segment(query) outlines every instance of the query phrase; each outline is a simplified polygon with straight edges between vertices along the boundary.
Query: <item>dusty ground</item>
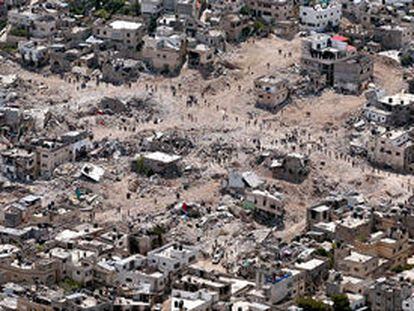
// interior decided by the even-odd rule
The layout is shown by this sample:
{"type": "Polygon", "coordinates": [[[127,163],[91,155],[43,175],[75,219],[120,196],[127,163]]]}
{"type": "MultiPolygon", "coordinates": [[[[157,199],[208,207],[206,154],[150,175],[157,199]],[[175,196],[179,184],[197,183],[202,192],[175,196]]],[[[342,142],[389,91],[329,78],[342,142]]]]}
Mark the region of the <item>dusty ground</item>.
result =
{"type": "MultiPolygon", "coordinates": [[[[264,74],[278,75],[280,71],[299,63],[300,51],[300,38],[288,42],[274,37],[245,43],[226,54],[226,58],[239,66],[241,70],[228,70],[226,75],[214,80],[204,80],[197,71],[184,68],[180,77],[172,78],[144,76],[130,88],[91,83],[84,89],[79,89],[79,85],[67,82],[55,76],[44,77],[4,64],[4,73],[13,72],[26,80],[31,79],[48,87],[41,91],[46,98],[53,96],[69,102],[49,105],[52,109],[74,111],[86,103],[105,96],[124,96],[146,93],[147,87],[154,88],[154,95],[165,110],[162,123],[135,123],[128,119],[125,124],[128,128],[136,127],[136,132],[144,130],[165,131],[176,128],[189,130],[196,129],[198,134],[197,149],[207,148],[209,139],[233,139],[240,152],[231,162],[237,162],[241,169],[251,169],[244,153],[240,151],[241,147],[251,144],[252,140],[259,138],[263,145],[282,147],[274,142],[293,130],[304,131],[301,140],[304,146],[302,151],[310,154],[312,162],[312,173],[306,181],[299,185],[295,185],[271,179],[267,172],[260,167],[257,171],[271,183],[275,184],[285,193],[287,208],[287,229],[280,233],[280,237],[289,238],[305,226],[305,207],[317,202],[330,191],[354,190],[362,193],[376,204],[384,199],[405,200],[411,191],[407,191],[407,184],[412,183],[410,177],[374,171],[363,162],[346,157],[347,149],[347,139],[346,121],[352,116],[357,116],[364,102],[364,97],[338,95],[329,89],[319,97],[309,97],[297,99],[276,116],[253,107],[252,85],[255,78],[264,74]],[[189,108],[185,105],[189,94],[198,95],[200,105],[189,108]],[[171,85],[180,86],[177,96],[173,97],[170,89],[171,85]],[[208,86],[210,90],[201,98],[200,93],[208,86]],[[321,145],[321,151],[311,147],[316,144],[321,145]],[[287,56],[288,51],[292,53],[291,57],[287,56]]],[[[218,194],[220,183],[209,176],[209,170],[223,170],[226,165],[203,163],[193,151],[185,160],[204,168],[203,176],[184,191],[180,179],[133,194],[132,200],[125,200],[129,181],[137,177],[127,171],[120,181],[105,181],[92,187],[105,194],[107,209],[98,213],[97,219],[103,222],[118,219],[124,215],[144,214],[159,211],[175,201],[177,192],[181,193],[181,198],[188,201],[202,201],[217,205],[220,198],[218,194]],[[120,213],[114,207],[120,207],[120,213]]],[[[391,93],[403,89],[402,69],[376,56],[375,61],[375,83],[391,93]]],[[[105,137],[126,140],[137,134],[113,125],[111,119],[103,125],[88,119],[96,141],[105,137]]],[[[298,146],[282,146],[286,149],[297,150],[298,146]]],[[[70,185],[68,192],[74,191],[70,185]]],[[[45,183],[39,183],[37,188],[45,183]]]]}

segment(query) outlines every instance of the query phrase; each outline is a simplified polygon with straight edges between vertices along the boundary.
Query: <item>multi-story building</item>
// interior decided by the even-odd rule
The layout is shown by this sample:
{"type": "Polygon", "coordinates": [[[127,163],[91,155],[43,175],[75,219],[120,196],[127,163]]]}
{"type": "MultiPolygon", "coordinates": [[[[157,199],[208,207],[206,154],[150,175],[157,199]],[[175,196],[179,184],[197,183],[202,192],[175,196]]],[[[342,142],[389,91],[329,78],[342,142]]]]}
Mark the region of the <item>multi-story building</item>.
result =
{"type": "Polygon", "coordinates": [[[256,288],[263,291],[265,297],[262,302],[272,304],[276,304],[285,299],[292,299],[304,295],[306,291],[305,282],[305,271],[301,271],[296,269],[266,270],[260,269],[256,272],[256,288]]]}
{"type": "Polygon", "coordinates": [[[2,151],[0,155],[2,164],[2,173],[8,178],[12,180],[30,181],[34,179],[36,175],[36,154],[30,151],[24,149],[16,148],[2,151]]]}
{"type": "Polygon", "coordinates": [[[245,31],[249,31],[250,19],[246,16],[235,14],[228,14],[223,16],[220,21],[222,29],[226,32],[226,39],[231,42],[238,42],[242,40],[245,36],[245,31]]]}
{"type": "Polygon", "coordinates": [[[36,261],[24,260],[17,259],[10,264],[6,263],[0,263],[0,268],[2,272],[0,282],[3,283],[14,281],[12,282],[19,282],[33,284],[38,284],[51,285],[55,284],[58,280],[58,264],[56,260],[48,259],[34,260],[36,261]]]}
{"type": "Polygon", "coordinates": [[[353,217],[353,215],[342,219],[337,222],[336,230],[335,235],[335,240],[351,244],[357,239],[361,240],[370,235],[372,227],[372,222],[370,218],[360,217],[353,217]]]}
{"type": "Polygon", "coordinates": [[[300,183],[304,181],[310,172],[310,160],[308,156],[304,154],[298,153],[290,153],[281,159],[277,159],[272,162],[270,167],[274,178],[281,179],[291,182],[296,183],[300,183]]]}
{"type": "MultiPolygon", "coordinates": [[[[37,38],[48,38],[56,34],[58,30],[56,17],[52,15],[46,15],[34,13],[30,11],[24,11],[12,10],[8,12],[8,18],[10,21],[13,29],[22,29],[26,31],[28,35],[37,38]]],[[[13,35],[13,32],[10,34],[13,35]]]]}
{"type": "Polygon", "coordinates": [[[341,62],[340,62],[334,66],[334,88],[343,93],[360,94],[364,90],[365,90],[373,78],[374,68],[373,62],[368,56],[364,55],[359,55],[355,57],[341,62]]]}
{"type": "Polygon", "coordinates": [[[360,0],[342,0],[342,11],[344,16],[357,24],[360,24],[365,26],[369,26],[371,22],[372,6],[371,2],[366,0],[358,1],[360,0]]]}
{"type": "Polygon", "coordinates": [[[259,107],[270,110],[275,110],[283,105],[287,100],[289,96],[288,80],[283,78],[277,78],[274,76],[262,76],[254,80],[255,91],[256,95],[256,105],[259,107]]]}
{"type": "Polygon", "coordinates": [[[186,50],[186,42],[184,34],[173,34],[169,36],[157,36],[153,37],[149,36],[144,36],[144,47],[142,53],[143,59],[156,71],[167,73],[175,73],[179,72],[185,60],[186,50]]]}
{"type": "Polygon", "coordinates": [[[176,243],[170,243],[162,247],[149,252],[147,256],[148,260],[148,266],[155,267],[159,270],[168,273],[172,273],[177,272],[185,266],[195,262],[199,250],[195,247],[180,244],[176,243]]]}
{"type": "Polygon", "coordinates": [[[412,137],[412,130],[401,130],[391,130],[379,136],[375,136],[368,142],[367,155],[370,162],[381,167],[405,173],[414,173],[414,147],[412,137]]]}
{"type": "Polygon", "coordinates": [[[378,257],[362,254],[354,251],[350,251],[349,255],[339,260],[337,265],[339,270],[343,271],[345,274],[356,277],[361,278],[367,278],[373,275],[373,273],[377,270],[379,263],[378,257]]]}
{"type": "Polygon", "coordinates": [[[354,47],[348,44],[347,39],[336,35],[332,37],[324,34],[315,34],[303,40],[301,62],[302,68],[308,71],[316,71],[325,76],[327,84],[333,86],[335,82],[335,66],[340,63],[344,62],[357,57],[358,53],[354,47]]]}
{"type": "MultiPolygon", "coordinates": [[[[145,27],[143,23],[133,20],[113,20],[107,23],[105,23],[99,20],[95,24],[93,30],[93,34],[98,38],[107,41],[111,44],[119,51],[127,51],[136,52],[141,49],[142,43],[142,39],[144,32],[145,27]]],[[[132,52],[130,56],[135,55],[132,52]]]]}
{"type": "Polygon", "coordinates": [[[411,40],[413,32],[412,32],[411,28],[399,26],[391,25],[383,25],[374,29],[374,41],[380,43],[382,48],[385,50],[397,50],[401,49],[404,45],[408,44],[411,40]]]}
{"type": "Polygon", "coordinates": [[[35,66],[35,67],[43,65],[47,63],[48,61],[48,50],[47,46],[37,43],[39,42],[33,41],[28,41],[30,42],[19,43],[19,50],[21,57],[23,63],[30,66],[35,66]]]}
{"type": "Polygon", "coordinates": [[[373,100],[370,100],[364,108],[364,117],[368,120],[380,124],[395,126],[404,126],[409,124],[413,121],[414,115],[414,95],[409,93],[399,93],[394,95],[388,96],[383,96],[379,98],[373,98],[373,100]]]}
{"type": "Polygon", "coordinates": [[[176,14],[180,16],[185,16],[193,18],[198,18],[199,15],[200,3],[198,0],[176,0],[175,11],[176,14]]]}
{"type": "Polygon", "coordinates": [[[292,19],[296,17],[298,10],[295,1],[289,0],[250,0],[246,2],[248,6],[251,10],[253,15],[266,20],[271,21],[284,21],[292,19]]]}
{"type": "Polygon", "coordinates": [[[44,138],[31,140],[28,144],[17,149],[6,150],[1,153],[1,159],[3,163],[3,172],[11,179],[17,179],[25,181],[30,181],[38,177],[45,178],[50,178],[55,168],[64,163],[74,161],[86,155],[90,145],[90,138],[88,132],[80,132],[74,131],[66,133],[57,139],[46,139],[44,138]]]}
{"type": "Polygon", "coordinates": [[[367,292],[367,298],[370,305],[370,309],[373,311],[387,311],[389,310],[402,311],[403,301],[410,297],[412,294],[412,290],[413,288],[411,283],[392,278],[387,278],[383,277],[376,280],[374,284],[368,288],[367,292]]]}
{"type": "Polygon", "coordinates": [[[300,10],[299,14],[301,26],[303,29],[310,30],[319,31],[323,31],[327,29],[339,26],[340,21],[342,15],[341,4],[336,2],[332,2],[325,5],[321,4],[317,4],[314,6],[300,6],[300,10]]]}
{"type": "Polygon", "coordinates": [[[284,213],[285,213],[283,200],[281,196],[273,195],[266,191],[256,190],[246,193],[246,201],[252,203],[256,211],[264,213],[273,217],[283,217],[284,213]]]}
{"type": "Polygon", "coordinates": [[[141,3],[141,13],[145,15],[152,15],[156,16],[160,14],[162,11],[164,7],[163,8],[164,1],[162,0],[142,0],[141,3]]]}

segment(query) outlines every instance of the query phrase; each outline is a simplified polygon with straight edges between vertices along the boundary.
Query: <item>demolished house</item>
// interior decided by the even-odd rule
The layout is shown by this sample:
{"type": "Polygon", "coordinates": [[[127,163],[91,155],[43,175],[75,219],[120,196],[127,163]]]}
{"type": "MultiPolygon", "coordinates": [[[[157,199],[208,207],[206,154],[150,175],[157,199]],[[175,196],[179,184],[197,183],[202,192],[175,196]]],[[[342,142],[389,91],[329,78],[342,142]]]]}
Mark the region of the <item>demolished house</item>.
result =
{"type": "Polygon", "coordinates": [[[75,131],[66,133],[57,139],[46,139],[48,138],[33,139],[26,145],[21,148],[3,152],[1,155],[5,170],[11,179],[20,179],[26,181],[38,178],[50,178],[53,174],[55,168],[64,163],[74,161],[85,156],[90,147],[89,136],[89,132],[80,132],[75,131]]]}
{"type": "Polygon", "coordinates": [[[39,43],[35,41],[30,41],[26,42],[19,43],[19,50],[23,64],[32,67],[39,67],[47,64],[49,60],[48,47],[39,43]]]}
{"type": "Polygon", "coordinates": [[[142,155],[137,155],[132,162],[132,167],[133,171],[140,173],[144,173],[148,175],[154,174],[160,174],[165,176],[170,175],[175,175],[179,173],[180,169],[178,165],[182,157],[177,155],[172,155],[161,152],[153,152],[142,155]]]}
{"type": "Polygon", "coordinates": [[[280,159],[275,160],[271,163],[270,167],[274,178],[281,179],[295,183],[301,183],[308,175],[310,171],[310,162],[309,158],[305,155],[297,153],[291,153],[280,159]]]}

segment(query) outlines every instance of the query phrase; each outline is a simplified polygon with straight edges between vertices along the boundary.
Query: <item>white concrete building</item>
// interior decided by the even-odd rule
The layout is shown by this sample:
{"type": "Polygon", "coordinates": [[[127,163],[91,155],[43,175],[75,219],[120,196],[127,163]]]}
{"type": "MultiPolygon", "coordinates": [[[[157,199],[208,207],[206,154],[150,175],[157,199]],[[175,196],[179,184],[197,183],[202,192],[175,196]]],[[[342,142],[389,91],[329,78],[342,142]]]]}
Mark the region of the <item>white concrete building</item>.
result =
{"type": "Polygon", "coordinates": [[[100,39],[109,41],[115,44],[118,50],[131,49],[138,49],[140,45],[144,32],[145,26],[141,22],[125,20],[114,20],[108,23],[103,23],[99,19],[95,24],[93,28],[93,32],[94,36],[100,39]]]}
{"type": "Polygon", "coordinates": [[[155,267],[161,271],[166,273],[175,272],[188,265],[195,262],[198,253],[198,249],[196,247],[178,244],[179,243],[170,243],[163,246],[148,253],[147,260],[148,258],[148,266],[155,267]]]}
{"type": "Polygon", "coordinates": [[[306,30],[323,31],[329,26],[334,27],[339,25],[341,19],[342,13],[341,4],[333,2],[327,6],[323,6],[320,4],[313,6],[300,6],[300,19],[301,27],[306,30]]]}
{"type": "Polygon", "coordinates": [[[185,291],[179,290],[173,290],[171,296],[172,296],[171,301],[171,306],[170,310],[175,311],[185,310],[192,311],[207,311],[212,309],[213,303],[218,302],[219,294],[215,292],[210,292],[205,290],[201,290],[194,292],[185,291]]]}
{"type": "Polygon", "coordinates": [[[282,195],[279,192],[274,195],[266,191],[254,190],[246,195],[246,201],[253,203],[256,209],[267,213],[276,216],[282,216],[284,213],[284,204],[282,195]]]}

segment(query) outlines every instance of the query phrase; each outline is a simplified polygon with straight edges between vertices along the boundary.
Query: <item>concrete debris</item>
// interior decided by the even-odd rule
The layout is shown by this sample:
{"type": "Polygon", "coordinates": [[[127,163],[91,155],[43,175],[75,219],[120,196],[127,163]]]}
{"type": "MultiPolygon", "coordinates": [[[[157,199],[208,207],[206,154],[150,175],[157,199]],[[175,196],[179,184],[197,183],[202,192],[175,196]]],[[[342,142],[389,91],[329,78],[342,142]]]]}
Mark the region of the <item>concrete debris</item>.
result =
{"type": "Polygon", "coordinates": [[[101,178],[104,176],[105,170],[102,168],[98,166],[91,164],[86,164],[82,167],[81,171],[82,175],[96,182],[100,182],[101,178]]]}

